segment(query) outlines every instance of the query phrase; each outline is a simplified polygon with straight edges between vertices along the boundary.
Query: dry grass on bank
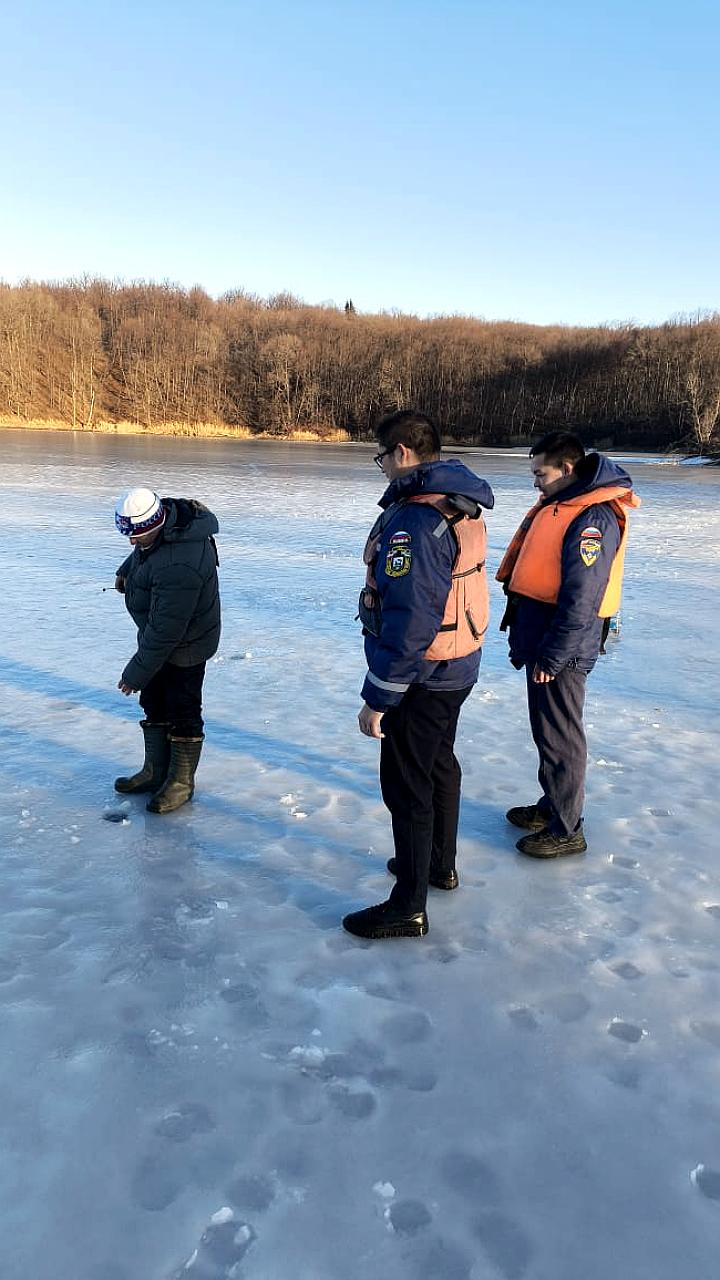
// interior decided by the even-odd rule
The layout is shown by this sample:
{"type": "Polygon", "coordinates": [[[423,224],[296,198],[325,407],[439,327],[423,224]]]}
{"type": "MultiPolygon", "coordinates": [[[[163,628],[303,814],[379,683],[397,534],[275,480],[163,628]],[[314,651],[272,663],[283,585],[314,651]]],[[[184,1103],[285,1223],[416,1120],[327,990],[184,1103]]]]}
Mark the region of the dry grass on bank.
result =
{"type": "Polygon", "coordinates": [[[214,423],[165,422],[148,424],[126,421],[117,422],[99,421],[89,428],[78,426],[60,420],[0,418],[0,429],[74,431],[90,434],[138,435],[196,438],[248,439],[252,438],[296,441],[341,443],[349,440],[348,433],[340,429],[296,429],[281,435],[268,432],[253,432],[248,427],[214,423]]]}

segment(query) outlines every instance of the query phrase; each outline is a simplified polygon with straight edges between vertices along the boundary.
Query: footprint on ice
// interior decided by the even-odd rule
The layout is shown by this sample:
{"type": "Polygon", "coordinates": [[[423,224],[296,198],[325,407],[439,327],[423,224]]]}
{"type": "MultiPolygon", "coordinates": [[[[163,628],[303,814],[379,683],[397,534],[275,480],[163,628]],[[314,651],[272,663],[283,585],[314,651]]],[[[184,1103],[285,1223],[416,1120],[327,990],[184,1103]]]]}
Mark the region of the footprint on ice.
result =
{"type": "Polygon", "coordinates": [[[381,1065],[371,1070],[367,1075],[368,1083],[380,1088],[399,1084],[402,1080],[402,1073],[399,1068],[389,1065],[381,1065]]]}
{"type": "Polygon", "coordinates": [[[716,1047],[720,1047],[720,1021],[708,1019],[709,1020],[698,1020],[690,1022],[690,1028],[694,1035],[708,1043],[716,1047]]]}
{"type": "Polygon", "coordinates": [[[438,1078],[435,1072],[431,1068],[421,1065],[417,1065],[406,1072],[403,1082],[406,1089],[413,1092],[418,1092],[425,1093],[430,1092],[436,1087],[438,1078]]]}
{"type": "Polygon", "coordinates": [[[543,1009],[563,1023],[568,1023],[580,1020],[585,1016],[591,1007],[590,1003],[582,993],[576,992],[560,992],[545,999],[542,1003],[543,1009]]]}
{"type": "Polygon", "coordinates": [[[643,1029],[631,1023],[626,1022],[619,1018],[613,1018],[608,1027],[608,1033],[621,1041],[628,1043],[636,1043],[647,1034],[643,1029]]]}
{"type": "Polygon", "coordinates": [[[320,1077],[327,1080],[349,1079],[362,1074],[359,1064],[353,1060],[349,1054],[340,1052],[326,1053],[322,1061],[318,1063],[317,1072],[320,1077]]]}
{"type": "Polygon", "coordinates": [[[173,1164],[164,1158],[153,1156],[142,1161],[133,1175],[132,1184],[133,1200],[145,1210],[160,1211],[169,1206],[176,1198],[182,1186],[181,1178],[173,1164]]]}
{"type": "Polygon", "coordinates": [[[221,999],[231,1006],[244,1026],[249,1029],[262,1029],[268,1025],[269,1019],[267,1008],[259,997],[257,988],[249,983],[236,983],[224,988],[220,992],[221,999]]]}
{"type": "Polygon", "coordinates": [[[474,1260],[463,1253],[456,1245],[441,1238],[424,1241],[421,1255],[415,1262],[415,1275],[419,1280],[471,1280],[474,1260]]]}
{"type": "Polygon", "coordinates": [[[612,931],[621,937],[628,937],[636,933],[640,926],[638,921],[632,917],[628,916],[623,916],[612,922],[612,931]]]}
{"type": "Polygon", "coordinates": [[[508,1016],[512,1023],[516,1026],[524,1030],[536,1030],[539,1025],[531,1009],[526,1006],[514,1006],[507,1010],[508,1016]]]}
{"type": "Polygon", "coordinates": [[[610,966],[612,972],[621,978],[628,981],[636,980],[644,975],[643,971],[630,962],[626,961],[610,966]]]}
{"type": "Polygon", "coordinates": [[[651,808],[649,811],[652,816],[658,818],[667,818],[672,816],[670,811],[666,809],[658,808],[651,808]]]}
{"type": "Polygon", "coordinates": [[[408,1011],[388,1017],[382,1024],[382,1031],[386,1039],[391,1043],[397,1045],[420,1042],[429,1038],[432,1032],[432,1025],[428,1016],[420,1011],[408,1011]]]}
{"type": "Polygon", "coordinates": [[[713,1200],[720,1200],[720,1171],[706,1168],[705,1164],[700,1164],[690,1172],[691,1183],[706,1197],[713,1200]]]}
{"type": "Polygon", "coordinates": [[[440,964],[448,964],[457,960],[462,953],[462,948],[455,942],[448,942],[447,944],[433,948],[430,952],[430,957],[433,963],[440,964]]]}
{"type": "Polygon", "coordinates": [[[474,1231],[488,1257],[506,1280],[522,1280],[532,1256],[532,1250],[528,1240],[518,1223],[497,1211],[485,1211],[478,1216],[473,1225],[474,1231]]]}
{"type": "Polygon", "coordinates": [[[313,1157],[315,1153],[310,1147],[304,1135],[299,1139],[294,1130],[279,1128],[275,1133],[267,1155],[268,1164],[279,1177],[295,1182],[306,1181],[311,1178],[315,1162],[313,1157]]]}
{"type": "Polygon", "coordinates": [[[615,944],[606,938],[586,934],[576,939],[572,939],[564,944],[564,949],[571,955],[589,962],[608,959],[614,952],[616,948],[615,944]]]}
{"type": "Polygon", "coordinates": [[[471,1204],[475,1205],[479,1202],[496,1203],[500,1196],[500,1189],[496,1175],[490,1164],[472,1153],[460,1151],[450,1151],[440,1161],[441,1174],[446,1185],[471,1204]]]}
{"type": "Polygon", "coordinates": [[[630,870],[635,870],[639,868],[640,864],[638,860],[628,856],[613,853],[609,855],[608,859],[614,866],[618,866],[630,870]]]}
{"type": "Polygon", "coordinates": [[[613,1083],[623,1088],[630,1089],[637,1089],[640,1083],[641,1075],[639,1068],[636,1062],[629,1061],[613,1063],[607,1072],[607,1078],[613,1083]]]}
{"type": "Polygon", "coordinates": [[[428,1209],[421,1201],[413,1200],[395,1200],[386,1211],[389,1223],[397,1234],[413,1235],[431,1222],[431,1215],[428,1209]]]}
{"type": "Polygon", "coordinates": [[[216,1128],[215,1122],[207,1108],[201,1104],[195,1104],[191,1103],[167,1113],[158,1123],[155,1127],[155,1132],[160,1136],[178,1143],[186,1141],[197,1134],[208,1133],[216,1128]]]}
{"type": "Polygon", "coordinates": [[[330,1088],[329,1093],[332,1104],[343,1115],[350,1119],[361,1120],[369,1118],[376,1109],[377,1105],[374,1095],[367,1090],[353,1090],[344,1085],[337,1084],[330,1088]]]}
{"type": "Polygon", "coordinates": [[[104,807],[102,815],[103,819],[109,822],[116,823],[128,823],[131,809],[131,805],[129,801],[111,802],[104,807]]]}
{"type": "Polygon", "coordinates": [[[297,1124],[310,1125],[320,1122],[326,1111],[326,1102],[323,1090],[319,1083],[307,1076],[302,1076],[285,1084],[281,1090],[281,1099],[283,1110],[286,1116],[297,1124]]]}
{"type": "Polygon", "coordinates": [[[233,1203],[242,1209],[260,1212],[267,1210],[275,1199],[275,1188],[270,1178],[263,1174],[253,1174],[239,1176],[229,1187],[228,1194],[233,1203]]]}
{"type": "Polygon", "coordinates": [[[668,973],[674,978],[682,980],[690,978],[690,970],[684,966],[671,961],[668,965],[667,968],[668,973]]]}
{"type": "Polygon", "coordinates": [[[622,901],[622,895],[611,889],[606,889],[598,892],[595,896],[596,900],[601,902],[610,904],[620,902],[622,901]]]}

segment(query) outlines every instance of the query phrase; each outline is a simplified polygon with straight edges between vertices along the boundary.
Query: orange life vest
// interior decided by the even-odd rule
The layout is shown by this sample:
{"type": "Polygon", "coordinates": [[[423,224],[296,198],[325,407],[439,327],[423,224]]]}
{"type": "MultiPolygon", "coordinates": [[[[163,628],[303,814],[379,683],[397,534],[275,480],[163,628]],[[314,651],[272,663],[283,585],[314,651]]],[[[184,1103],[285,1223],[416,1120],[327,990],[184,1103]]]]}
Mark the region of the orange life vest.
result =
{"type": "MultiPolygon", "coordinates": [[[[485,566],[487,543],[486,525],[482,517],[472,518],[459,512],[443,494],[424,494],[411,497],[398,504],[422,503],[434,506],[443,516],[442,526],[438,526],[438,536],[442,536],[451,529],[457,544],[457,551],[453,565],[451,583],[440,629],[423,657],[431,661],[443,661],[466,656],[480,648],[489,623],[489,594],[485,566]]],[[[377,608],[379,601],[374,569],[380,543],[379,535],[387,525],[388,510],[374,525],[366,543],[363,559],[367,567],[364,604],[367,611],[377,608]]]]}
{"type": "MultiPolygon", "coordinates": [[[[609,503],[618,518],[622,538],[612,564],[608,583],[598,611],[599,617],[610,617],[620,609],[621,590],[628,531],[628,510],[641,504],[640,498],[630,490],[617,485],[609,485],[564,501],[554,502],[540,501],[529,511],[510,542],[496,575],[497,579],[506,584],[509,591],[547,603],[556,603],[560,590],[563,541],[568,528],[582,510],[600,503],[609,503]]],[[[588,528],[588,551],[592,555],[593,530],[588,528]]]]}

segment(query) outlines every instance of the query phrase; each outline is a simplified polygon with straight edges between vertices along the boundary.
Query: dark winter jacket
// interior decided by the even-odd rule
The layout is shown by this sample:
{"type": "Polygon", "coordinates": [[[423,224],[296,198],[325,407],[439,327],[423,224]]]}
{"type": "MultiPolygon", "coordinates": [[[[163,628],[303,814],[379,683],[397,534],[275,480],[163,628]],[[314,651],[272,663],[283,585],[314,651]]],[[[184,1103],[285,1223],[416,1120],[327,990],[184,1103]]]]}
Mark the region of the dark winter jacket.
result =
{"type": "Polygon", "coordinates": [[[217,571],[218,559],[213,536],[218,532],[218,521],[212,512],[195,500],[162,498],[167,517],[159,537],[147,552],[136,546],[116,572],[124,581],[125,603],[138,629],[138,649],[125,668],[121,679],[132,688],[143,689],[166,661],[182,667],[195,665],[210,658],[217,651],[220,635],[220,602],[217,571]]]}
{"type": "MultiPolygon", "coordinates": [[[[382,604],[380,636],[365,634],[365,653],[369,669],[360,695],[371,709],[381,711],[398,704],[413,682],[437,689],[461,689],[476,682],[482,650],[447,661],[430,661],[423,657],[440,629],[452,580],[452,572],[457,546],[451,532],[439,538],[433,535],[438,526],[438,509],[430,504],[409,504],[401,506],[382,531],[375,563],[375,577],[382,604]],[[409,568],[399,576],[389,576],[386,571],[389,540],[401,532],[407,536],[405,545],[409,568]]],[[[391,483],[378,504],[384,509],[417,494],[459,494],[490,510],[495,502],[490,486],[457,460],[441,460],[421,465],[391,483]]]]}
{"type": "MultiPolygon", "coordinates": [[[[569,666],[587,674],[592,670],[601,649],[604,619],[598,616],[598,609],[606,588],[612,564],[620,543],[620,529],[616,515],[608,501],[584,508],[568,527],[563,541],[560,591],[556,604],[549,604],[521,595],[511,595],[506,616],[509,623],[510,660],[516,668],[538,665],[553,675],[569,666]],[[589,565],[581,554],[581,534],[590,525],[600,532],[600,549],[596,559],[589,565]]],[[[632,479],[618,464],[601,454],[591,453],[579,464],[576,481],[545,501],[548,505],[561,504],[580,494],[614,485],[632,490],[632,479]]]]}

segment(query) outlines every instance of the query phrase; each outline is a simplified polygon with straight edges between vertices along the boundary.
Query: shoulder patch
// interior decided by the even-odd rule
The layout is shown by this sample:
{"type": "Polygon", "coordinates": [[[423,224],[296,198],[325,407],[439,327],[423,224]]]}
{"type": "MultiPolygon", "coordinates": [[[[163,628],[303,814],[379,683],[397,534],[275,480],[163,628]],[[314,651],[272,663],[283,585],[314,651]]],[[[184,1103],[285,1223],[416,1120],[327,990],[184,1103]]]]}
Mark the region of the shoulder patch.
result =
{"type": "Polygon", "coordinates": [[[602,543],[602,532],[597,528],[593,526],[587,526],[582,531],[580,537],[579,549],[581,558],[586,567],[592,567],[596,562],[600,554],[602,543]]]}
{"type": "Polygon", "coordinates": [[[403,542],[389,545],[386,557],[385,568],[386,575],[391,578],[399,578],[408,574],[411,568],[412,554],[409,537],[407,543],[403,542]]]}
{"type": "Polygon", "coordinates": [[[392,546],[403,544],[411,544],[411,535],[405,531],[399,531],[392,535],[389,540],[389,545],[392,546]]]}

